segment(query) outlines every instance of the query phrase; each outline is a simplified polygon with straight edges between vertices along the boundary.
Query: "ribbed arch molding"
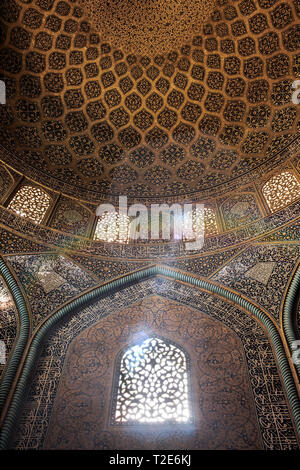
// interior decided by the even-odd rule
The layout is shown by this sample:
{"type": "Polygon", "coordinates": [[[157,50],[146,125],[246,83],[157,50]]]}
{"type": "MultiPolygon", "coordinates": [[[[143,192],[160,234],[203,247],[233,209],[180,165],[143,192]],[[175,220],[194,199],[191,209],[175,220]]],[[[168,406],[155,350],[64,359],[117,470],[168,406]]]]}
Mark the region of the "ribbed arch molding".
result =
{"type": "Polygon", "coordinates": [[[3,409],[14,379],[16,373],[26,346],[29,337],[30,327],[30,319],[29,314],[24,297],[16,281],[2,258],[0,256],[0,272],[5,281],[8,288],[12,296],[19,314],[19,332],[15,346],[13,350],[8,364],[0,384],[0,412],[3,409]]]}
{"type": "Polygon", "coordinates": [[[135,272],[127,275],[96,288],[72,301],[60,309],[45,322],[36,333],[32,341],[25,360],[24,365],[0,433],[0,448],[4,449],[8,448],[12,433],[22,405],[31,374],[35,364],[36,358],[45,337],[50,330],[61,320],[65,317],[87,306],[95,300],[106,296],[123,288],[151,277],[162,275],[177,281],[184,282],[190,285],[206,290],[232,302],[243,308],[251,314],[263,324],[267,331],[273,346],[275,354],[282,376],[284,386],[299,436],[300,434],[300,401],[298,396],[297,389],[293,376],[280,335],[275,325],[269,317],[259,308],[244,298],[222,287],[205,280],[196,278],[188,274],[184,274],[169,267],[156,265],[135,272]]]}
{"type": "MultiPolygon", "coordinates": [[[[295,312],[295,304],[296,300],[300,287],[300,266],[299,266],[289,286],[285,301],[284,306],[282,317],[282,322],[284,334],[288,344],[291,354],[293,351],[293,343],[298,339],[294,327],[293,319],[295,312]]],[[[300,378],[300,364],[294,364],[298,374],[298,378],[300,378]]]]}

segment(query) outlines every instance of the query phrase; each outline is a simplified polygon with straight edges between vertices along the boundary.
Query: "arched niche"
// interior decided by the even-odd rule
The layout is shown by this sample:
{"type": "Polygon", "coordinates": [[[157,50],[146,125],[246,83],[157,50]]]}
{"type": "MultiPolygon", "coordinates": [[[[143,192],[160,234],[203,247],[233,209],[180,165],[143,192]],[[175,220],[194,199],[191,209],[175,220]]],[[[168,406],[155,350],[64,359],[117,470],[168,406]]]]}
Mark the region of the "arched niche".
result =
{"type": "Polygon", "coordinates": [[[15,435],[13,448],[84,449],[142,449],[146,448],[225,449],[278,449],[297,448],[297,440],[269,338],[260,324],[242,309],[214,295],[180,283],[158,278],[146,280],[126,288],[83,309],[54,330],[44,345],[15,435]],[[115,361],[120,351],[134,340],[148,334],[157,334],[183,345],[191,358],[192,396],[194,424],[161,427],[160,431],[131,426],[126,427],[114,426],[110,423],[115,361]]]}

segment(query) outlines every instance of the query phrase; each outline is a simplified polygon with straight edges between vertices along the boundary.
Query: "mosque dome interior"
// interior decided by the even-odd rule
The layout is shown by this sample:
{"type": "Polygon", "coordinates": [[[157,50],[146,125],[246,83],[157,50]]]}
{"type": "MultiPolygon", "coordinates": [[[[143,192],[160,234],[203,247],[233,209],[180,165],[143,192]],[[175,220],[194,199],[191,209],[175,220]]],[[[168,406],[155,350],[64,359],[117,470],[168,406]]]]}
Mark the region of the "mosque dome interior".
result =
{"type": "Polygon", "coordinates": [[[173,449],[218,450],[300,450],[300,243],[300,0],[106,0],[2,0],[0,30],[0,426],[0,449],[35,450],[173,449]],[[201,244],[192,245],[185,231],[176,237],[176,223],[183,220],[182,207],[192,207],[191,230],[201,244]],[[158,235],[153,237],[152,208],[165,205],[172,226],[164,237],[164,215],[158,216],[158,235]],[[131,210],[124,215],[119,206],[121,196],[131,210]],[[141,218],[134,226],[134,215],[141,218]]]}

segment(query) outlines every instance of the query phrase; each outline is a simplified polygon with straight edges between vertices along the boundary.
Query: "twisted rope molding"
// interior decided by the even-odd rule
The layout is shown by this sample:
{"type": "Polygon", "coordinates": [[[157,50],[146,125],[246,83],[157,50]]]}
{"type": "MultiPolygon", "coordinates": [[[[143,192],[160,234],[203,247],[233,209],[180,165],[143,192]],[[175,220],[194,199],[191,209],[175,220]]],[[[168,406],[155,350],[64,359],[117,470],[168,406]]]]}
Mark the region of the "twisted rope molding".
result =
{"type": "MultiPolygon", "coordinates": [[[[293,323],[293,317],[296,298],[300,288],[300,265],[294,276],[288,290],[285,301],[283,312],[282,321],[284,334],[286,338],[290,351],[294,350],[292,346],[294,341],[298,339],[295,333],[293,323]]],[[[300,379],[300,364],[295,364],[296,370],[300,379]]]]}
{"type": "Polygon", "coordinates": [[[0,412],[2,411],[8,396],[25,348],[29,337],[30,325],[29,313],[22,293],[18,285],[7,266],[0,256],[0,272],[6,283],[12,296],[18,311],[20,324],[18,337],[5,372],[1,380],[0,387],[0,412]]]}
{"type": "Polygon", "coordinates": [[[80,308],[84,308],[91,302],[99,298],[104,297],[115,291],[142,280],[159,275],[166,276],[175,280],[185,282],[200,288],[205,289],[235,303],[253,314],[256,318],[260,320],[267,330],[274,348],[276,358],[282,375],[284,386],[299,436],[300,434],[300,402],[294,380],[279,332],[274,324],[264,312],[247,300],[242,298],[238,295],[212,283],[205,280],[198,279],[188,274],[181,273],[169,267],[161,266],[152,266],[122,277],[116,280],[111,281],[104,285],[96,288],[71,302],[60,309],[42,325],[33,339],[30,347],[18,382],[9,408],[4,420],[2,428],[0,432],[0,449],[8,449],[9,445],[18,416],[35,363],[36,358],[46,335],[54,325],[67,315],[80,308]]]}

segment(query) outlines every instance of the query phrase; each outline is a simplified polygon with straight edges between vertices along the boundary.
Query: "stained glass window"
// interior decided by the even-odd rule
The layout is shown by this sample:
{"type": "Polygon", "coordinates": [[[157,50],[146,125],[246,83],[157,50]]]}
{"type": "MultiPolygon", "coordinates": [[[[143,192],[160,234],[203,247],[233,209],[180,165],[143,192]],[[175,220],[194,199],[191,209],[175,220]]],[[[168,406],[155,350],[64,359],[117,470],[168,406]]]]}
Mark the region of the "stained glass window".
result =
{"type": "Polygon", "coordinates": [[[268,205],[271,211],[273,212],[282,208],[286,206],[296,200],[300,197],[300,184],[296,177],[292,172],[288,171],[284,171],[274,176],[264,185],[262,191],[268,205]]]}
{"type": "Polygon", "coordinates": [[[50,204],[51,199],[49,195],[43,190],[39,188],[32,186],[26,185],[21,188],[15,195],[9,204],[8,208],[23,217],[27,217],[37,223],[41,223],[50,204]]]}
{"type": "Polygon", "coordinates": [[[118,364],[118,381],[113,405],[112,424],[183,423],[191,422],[191,413],[189,400],[188,377],[189,362],[186,354],[173,343],[158,337],[149,337],[142,342],[131,347],[124,352],[118,364]]]}

